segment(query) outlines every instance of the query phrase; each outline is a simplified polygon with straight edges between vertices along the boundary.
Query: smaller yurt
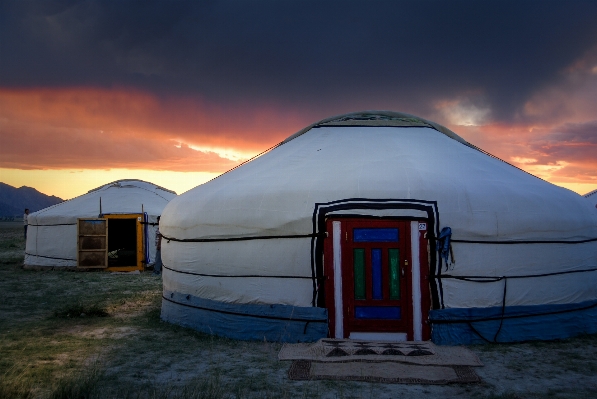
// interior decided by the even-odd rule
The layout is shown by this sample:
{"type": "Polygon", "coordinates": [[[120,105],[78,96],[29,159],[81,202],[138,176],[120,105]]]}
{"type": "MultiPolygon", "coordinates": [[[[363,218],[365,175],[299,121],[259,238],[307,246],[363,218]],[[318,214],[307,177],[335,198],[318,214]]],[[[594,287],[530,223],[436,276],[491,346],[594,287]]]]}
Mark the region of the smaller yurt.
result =
{"type": "Polygon", "coordinates": [[[549,183],[488,154],[442,126],[416,116],[388,111],[368,111],[327,118],[300,131],[264,154],[170,201],[161,218],[163,273],[162,320],[233,338],[288,342],[313,341],[324,337],[369,340],[412,341],[431,340],[438,344],[464,344],[558,339],[585,333],[597,333],[597,211],[581,195],[549,183]]]}
{"type": "Polygon", "coordinates": [[[588,199],[594,206],[597,210],[597,189],[596,189],[584,195],[584,197],[588,199]]]}
{"type": "Polygon", "coordinates": [[[24,268],[39,269],[49,268],[86,270],[91,269],[102,269],[110,271],[128,271],[141,270],[155,262],[155,233],[158,226],[157,219],[168,202],[176,196],[175,192],[145,181],[131,179],[116,181],[91,190],[86,194],[36,212],[29,215],[24,268]]]}

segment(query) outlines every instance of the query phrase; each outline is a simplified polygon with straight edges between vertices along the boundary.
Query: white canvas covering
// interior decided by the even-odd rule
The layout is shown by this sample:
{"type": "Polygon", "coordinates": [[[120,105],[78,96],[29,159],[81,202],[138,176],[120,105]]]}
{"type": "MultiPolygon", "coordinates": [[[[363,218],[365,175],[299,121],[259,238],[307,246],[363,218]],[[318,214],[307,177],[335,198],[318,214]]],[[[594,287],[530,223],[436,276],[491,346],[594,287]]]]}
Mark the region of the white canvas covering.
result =
{"type": "Polygon", "coordinates": [[[150,223],[155,223],[166,204],[177,195],[171,191],[151,183],[138,180],[120,180],[102,186],[90,191],[86,194],[36,212],[29,215],[26,247],[25,266],[40,267],[75,267],[77,255],[77,218],[96,218],[100,213],[100,197],[101,199],[101,213],[106,214],[142,213],[142,208],[148,217],[149,256],[153,263],[155,255],[155,244],[154,239],[156,227],[150,223]]]}
{"type": "Polygon", "coordinates": [[[584,195],[584,197],[588,199],[591,204],[594,205],[594,206],[597,211],[597,190],[594,190],[584,195]]]}
{"type": "MultiPolygon", "coordinates": [[[[163,244],[163,259],[166,269],[164,273],[164,290],[230,304],[281,304],[305,307],[312,306],[313,295],[311,238],[234,241],[239,238],[267,236],[303,236],[313,233],[314,204],[348,199],[403,200],[436,201],[440,227],[451,227],[456,262],[448,273],[461,276],[517,276],[597,268],[597,213],[586,199],[571,191],[544,181],[483,152],[446,129],[434,124],[384,124],[383,118],[379,123],[315,124],[293,136],[271,151],[172,200],[163,211],[161,233],[177,240],[222,240],[213,242],[184,242],[172,240],[163,244]],[[505,241],[535,242],[544,240],[548,243],[501,245],[505,241]],[[484,244],[457,241],[489,241],[484,244]],[[587,241],[572,245],[567,242],[587,241]]],[[[597,299],[597,272],[567,274],[537,279],[508,280],[507,306],[574,303],[597,299]]],[[[480,284],[446,278],[443,283],[442,305],[446,308],[494,307],[503,305],[504,281],[480,284]]],[[[393,215],[418,216],[417,211],[394,210],[358,210],[361,215],[389,216],[393,215]]],[[[402,116],[406,114],[382,113],[378,115],[402,116]]]]}

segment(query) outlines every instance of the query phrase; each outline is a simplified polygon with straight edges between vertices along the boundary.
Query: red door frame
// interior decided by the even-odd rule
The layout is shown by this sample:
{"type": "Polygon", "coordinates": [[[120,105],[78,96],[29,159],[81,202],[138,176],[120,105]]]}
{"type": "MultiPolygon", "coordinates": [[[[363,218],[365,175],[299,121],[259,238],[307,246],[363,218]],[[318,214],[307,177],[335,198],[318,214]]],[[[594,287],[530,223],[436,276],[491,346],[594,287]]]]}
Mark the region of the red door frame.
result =
{"type": "MultiPolygon", "coordinates": [[[[384,225],[394,223],[394,225],[402,223],[401,234],[407,242],[404,255],[401,254],[401,267],[404,267],[404,260],[408,260],[408,265],[405,269],[405,276],[401,280],[406,282],[406,288],[401,283],[401,289],[404,287],[408,296],[408,306],[403,306],[403,315],[407,315],[408,326],[400,331],[396,331],[393,327],[383,326],[383,322],[368,321],[368,326],[367,330],[379,332],[407,332],[407,340],[413,340],[412,274],[411,233],[410,224],[414,219],[394,218],[340,217],[338,218],[327,218],[326,223],[327,236],[324,242],[324,250],[325,302],[328,313],[329,336],[334,338],[335,332],[334,268],[333,249],[333,235],[332,222],[337,221],[341,222],[341,234],[345,236],[348,232],[347,228],[354,222],[365,223],[375,227],[380,221],[384,225]]],[[[419,226],[419,251],[421,319],[422,340],[430,340],[430,327],[428,321],[428,315],[431,304],[429,281],[428,241],[426,231],[419,226]]],[[[344,313],[343,322],[344,339],[348,337],[350,333],[346,315],[348,305],[354,312],[354,304],[350,301],[350,305],[345,302],[353,288],[352,286],[343,282],[348,280],[343,277],[342,291],[344,313]]],[[[353,256],[347,256],[347,252],[351,250],[347,245],[342,245],[342,270],[348,270],[355,274],[347,262],[353,256]]],[[[426,220],[414,220],[421,226],[427,226],[426,220]]],[[[340,242],[345,243],[345,238],[340,242]]]]}

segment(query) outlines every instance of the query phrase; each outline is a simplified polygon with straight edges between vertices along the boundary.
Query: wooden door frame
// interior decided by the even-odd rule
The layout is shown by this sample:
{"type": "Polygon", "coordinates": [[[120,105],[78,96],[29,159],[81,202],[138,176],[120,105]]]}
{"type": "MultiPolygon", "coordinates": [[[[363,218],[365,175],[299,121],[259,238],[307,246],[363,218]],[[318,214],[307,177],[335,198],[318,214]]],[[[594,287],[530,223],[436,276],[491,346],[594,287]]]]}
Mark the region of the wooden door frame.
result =
{"type": "Polygon", "coordinates": [[[325,293],[326,291],[325,301],[328,312],[329,337],[344,338],[348,336],[343,316],[336,311],[338,307],[343,308],[343,295],[341,270],[342,254],[341,236],[342,232],[341,222],[360,219],[405,221],[410,222],[409,241],[409,265],[407,272],[411,287],[408,294],[412,296],[411,305],[412,323],[407,332],[407,340],[430,340],[430,327],[427,321],[431,302],[429,284],[429,262],[428,257],[427,220],[415,218],[385,217],[380,218],[363,216],[349,217],[332,217],[326,218],[326,231],[327,237],[324,241],[324,257],[325,293]],[[418,237],[417,241],[411,237],[418,237]],[[421,227],[425,227],[424,231],[421,227]]]}

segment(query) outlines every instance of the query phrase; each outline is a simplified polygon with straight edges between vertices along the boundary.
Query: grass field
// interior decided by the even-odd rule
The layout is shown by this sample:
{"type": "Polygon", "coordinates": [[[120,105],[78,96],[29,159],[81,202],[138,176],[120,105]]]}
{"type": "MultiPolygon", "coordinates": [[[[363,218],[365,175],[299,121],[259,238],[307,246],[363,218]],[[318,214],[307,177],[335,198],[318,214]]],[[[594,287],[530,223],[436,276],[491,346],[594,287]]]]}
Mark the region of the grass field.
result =
{"type": "Polygon", "coordinates": [[[149,273],[134,275],[93,272],[31,271],[22,269],[24,246],[21,225],[0,223],[0,398],[318,398],[402,398],[425,397],[448,398],[578,398],[597,397],[597,336],[587,336],[559,342],[477,346],[472,348],[486,365],[476,370],[483,380],[481,384],[438,386],[406,385],[321,381],[295,382],[285,378],[289,363],[277,361],[278,343],[236,341],[211,336],[160,322],[161,279],[149,273]]]}

